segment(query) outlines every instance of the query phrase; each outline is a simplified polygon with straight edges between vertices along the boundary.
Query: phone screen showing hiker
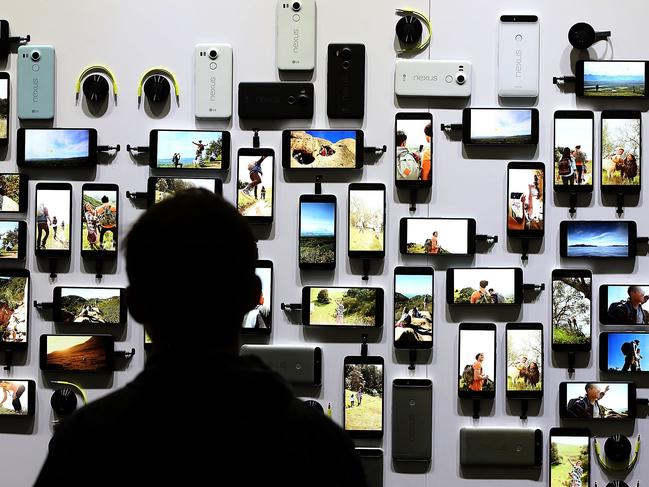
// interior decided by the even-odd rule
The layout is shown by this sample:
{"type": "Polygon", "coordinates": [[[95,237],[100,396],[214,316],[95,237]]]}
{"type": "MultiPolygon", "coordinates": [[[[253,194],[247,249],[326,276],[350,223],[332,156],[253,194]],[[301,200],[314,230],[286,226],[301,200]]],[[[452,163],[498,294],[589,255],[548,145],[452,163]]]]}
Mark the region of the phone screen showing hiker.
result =
{"type": "Polygon", "coordinates": [[[465,145],[533,145],[538,144],[539,132],[539,114],[537,109],[483,108],[464,108],[462,114],[462,140],[465,145]]]}
{"type": "Polygon", "coordinates": [[[511,162],[508,164],[507,179],[508,208],[507,213],[507,233],[509,237],[520,238],[529,238],[540,237],[544,235],[545,222],[544,218],[545,208],[545,165],[541,162],[511,162]]]}
{"type": "Polygon", "coordinates": [[[649,362],[649,333],[645,331],[625,331],[621,332],[602,332],[599,336],[599,367],[601,371],[612,373],[649,373],[649,366],[643,367],[643,355],[647,354],[648,364],[649,362]]]}
{"type": "Polygon", "coordinates": [[[81,213],[81,250],[84,257],[100,255],[107,256],[116,256],[118,248],[118,186],[113,184],[99,184],[87,183],[82,186],[81,213]]]}
{"type": "Polygon", "coordinates": [[[348,257],[353,258],[383,258],[385,254],[385,218],[386,214],[385,185],[381,183],[351,183],[348,188],[348,257]]]}
{"type": "Polygon", "coordinates": [[[114,338],[110,335],[40,335],[40,368],[44,371],[71,372],[108,372],[113,370],[114,338]]]}
{"type": "Polygon", "coordinates": [[[576,80],[575,91],[577,96],[586,97],[636,99],[647,98],[646,83],[649,72],[648,61],[577,60],[575,68],[576,80]]]}
{"type": "Polygon", "coordinates": [[[37,256],[53,258],[69,256],[71,251],[70,240],[72,233],[71,206],[72,188],[69,183],[37,183],[36,188],[35,225],[34,231],[35,239],[35,252],[37,256]]]}
{"type": "Polygon", "coordinates": [[[393,304],[394,342],[395,348],[414,349],[431,349],[433,344],[433,299],[434,279],[432,267],[405,267],[401,266],[394,269],[394,300],[393,304]]]}
{"type": "Polygon", "coordinates": [[[151,130],[149,140],[149,166],[158,169],[189,170],[227,170],[230,166],[230,133],[226,131],[194,130],[151,130]]]}
{"type": "Polygon", "coordinates": [[[13,220],[0,220],[0,261],[8,262],[17,261],[25,259],[26,252],[27,230],[27,225],[25,221],[13,220]]]}
{"type": "Polygon", "coordinates": [[[162,177],[148,177],[148,205],[151,206],[172,196],[178,191],[189,189],[195,189],[199,188],[208,190],[217,194],[222,195],[222,180],[218,178],[184,178],[162,177]]]}
{"type": "Polygon", "coordinates": [[[600,420],[615,421],[633,420],[636,416],[636,385],[632,382],[561,382],[559,390],[559,410],[560,418],[584,421],[600,420]]]}
{"type": "Polygon", "coordinates": [[[550,480],[549,487],[564,487],[568,485],[576,485],[586,487],[590,487],[590,431],[586,429],[560,428],[552,428],[550,432],[549,447],[550,469],[549,476],[550,480]]]}
{"type": "Polygon", "coordinates": [[[399,238],[400,242],[400,253],[405,254],[433,256],[458,255],[471,255],[475,253],[475,237],[476,221],[471,218],[402,218],[400,222],[399,238]]]}
{"type": "Polygon", "coordinates": [[[68,287],[56,286],[53,292],[53,318],[56,323],[75,325],[121,325],[126,323],[127,315],[124,288],[80,287],[68,287]]]}
{"type": "Polygon", "coordinates": [[[637,111],[610,111],[604,110],[601,116],[601,188],[603,192],[622,193],[639,193],[641,188],[641,113],[637,111]]]}
{"type": "Polygon", "coordinates": [[[0,146],[4,146],[8,145],[9,137],[10,103],[10,77],[9,73],[4,72],[0,74],[0,146]]]}
{"type": "Polygon", "coordinates": [[[69,128],[19,128],[17,134],[17,165],[23,167],[88,167],[95,166],[97,162],[97,130],[90,128],[73,129],[69,128]]]}
{"type": "Polygon", "coordinates": [[[514,399],[541,398],[543,394],[544,366],[543,345],[543,327],[541,323],[506,323],[506,369],[507,373],[506,392],[507,397],[514,399]]]}
{"type": "Polygon", "coordinates": [[[240,148],[238,152],[237,187],[237,208],[240,214],[247,218],[249,222],[267,224],[271,223],[273,219],[274,197],[274,171],[275,157],[274,150],[269,148],[240,148]]]}
{"type": "Polygon", "coordinates": [[[379,356],[347,356],[344,360],[343,405],[344,429],[354,438],[381,438],[383,434],[383,408],[384,386],[384,358],[379,356]]]}
{"type": "Polygon", "coordinates": [[[261,293],[258,304],[244,316],[242,323],[242,334],[249,334],[267,335],[271,333],[272,324],[273,276],[273,263],[268,260],[260,260],[256,262],[255,272],[261,282],[261,293]]]}
{"type": "Polygon", "coordinates": [[[336,225],[337,201],[334,195],[305,194],[300,196],[299,203],[299,268],[307,269],[331,270],[336,268],[336,225]]]}
{"type": "Polygon", "coordinates": [[[460,323],[458,343],[458,397],[463,398],[495,398],[496,378],[496,326],[492,323],[460,323]]]}
{"type": "Polygon", "coordinates": [[[307,326],[348,327],[378,327],[383,326],[383,308],[384,294],[382,288],[360,287],[315,287],[307,286],[302,289],[302,323],[307,326]]]}
{"type": "Polygon", "coordinates": [[[600,259],[623,259],[634,258],[637,253],[637,224],[633,221],[583,221],[572,220],[560,222],[560,257],[575,258],[600,259]]]}
{"type": "Polygon", "coordinates": [[[523,294],[522,287],[522,269],[518,268],[449,268],[446,274],[446,292],[447,304],[452,305],[518,305],[522,303],[523,294]]]}
{"type": "Polygon", "coordinates": [[[5,416],[33,416],[35,411],[35,398],[36,388],[34,380],[30,380],[7,378],[0,378],[0,417],[5,416]]]}
{"type": "Polygon", "coordinates": [[[590,270],[570,269],[554,269],[552,273],[552,350],[569,352],[590,351],[592,328],[591,320],[592,314],[592,274],[590,270]]]}
{"type": "Polygon", "coordinates": [[[289,169],[353,169],[362,168],[364,157],[364,133],[360,130],[313,129],[303,130],[283,130],[282,135],[282,167],[289,169]]]}
{"type": "Polygon", "coordinates": [[[432,183],[432,158],[433,150],[432,127],[433,118],[431,113],[425,112],[402,112],[395,115],[395,183],[397,187],[430,187],[432,183]]]}
{"type": "Polygon", "coordinates": [[[28,180],[27,175],[15,173],[0,173],[0,214],[9,213],[22,213],[26,211],[28,201],[27,194],[28,180]]]}
{"type": "Polygon", "coordinates": [[[649,284],[608,284],[599,286],[599,320],[602,324],[613,325],[631,326],[636,325],[649,325],[649,292],[649,284]]]}
{"type": "Polygon", "coordinates": [[[0,301],[3,307],[4,324],[0,326],[0,350],[5,349],[26,349],[28,342],[29,325],[30,287],[30,274],[28,270],[22,269],[8,270],[0,271],[0,301]]]}
{"type": "Polygon", "coordinates": [[[594,115],[592,111],[581,110],[577,111],[555,111],[554,118],[554,156],[553,187],[555,191],[569,193],[592,192],[593,188],[594,124],[594,115]]]}

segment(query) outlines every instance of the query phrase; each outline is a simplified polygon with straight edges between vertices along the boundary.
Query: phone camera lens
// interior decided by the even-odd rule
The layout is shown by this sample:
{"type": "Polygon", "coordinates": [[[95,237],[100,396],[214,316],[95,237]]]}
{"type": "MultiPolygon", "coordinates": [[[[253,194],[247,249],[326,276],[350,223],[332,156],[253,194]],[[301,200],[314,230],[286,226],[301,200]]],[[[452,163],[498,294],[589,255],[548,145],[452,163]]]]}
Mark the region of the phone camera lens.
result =
{"type": "Polygon", "coordinates": [[[292,105],[294,104],[296,100],[294,96],[290,95],[292,96],[289,96],[287,100],[290,105],[292,105]]]}
{"type": "Polygon", "coordinates": [[[38,51],[34,51],[31,53],[31,57],[32,61],[36,62],[40,60],[40,52],[38,51]]]}
{"type": "Polygon", "coordinates": [[[291,6],[292,10],[296,12],[300,11],[301,7],[301,2],[297,1],[294,1],[291,6]]]}
{"type": "Polygon", "coordinates": [[[216,49],[213,49],[209,51],[209,58],[214,60],[215,59],[218,57],[218,53],[216,49]]]}
{"type": "Polygon", "coordinates": [[[350,60],[352,56],[352,52],[350,48],[346,47],[342,49],[340,53],[342,59],[345,60],[350,60]]]}
{"type": "Polygon", "coordinates": [[[461,74],[458,74],[456,77],[456,82],[461,85],[465,83],[466,80],[465,75],[461,74]]]}

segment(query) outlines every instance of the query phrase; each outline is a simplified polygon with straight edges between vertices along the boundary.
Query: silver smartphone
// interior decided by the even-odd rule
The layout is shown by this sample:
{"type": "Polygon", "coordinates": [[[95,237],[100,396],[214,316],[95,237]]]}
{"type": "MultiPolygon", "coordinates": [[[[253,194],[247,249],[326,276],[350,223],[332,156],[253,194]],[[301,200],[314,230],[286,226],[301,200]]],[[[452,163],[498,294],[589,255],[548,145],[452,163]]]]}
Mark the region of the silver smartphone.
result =
{"type": "Polygon", "coordinates": [[[255,355],[265,363],[268,367],[277,372],[288,382],[293,385],[321,385],[322,375],[322,350],[320,347],[298,346],[256,345],[246,345],[241,346],[240,354],[243,356],[255,355]]]}

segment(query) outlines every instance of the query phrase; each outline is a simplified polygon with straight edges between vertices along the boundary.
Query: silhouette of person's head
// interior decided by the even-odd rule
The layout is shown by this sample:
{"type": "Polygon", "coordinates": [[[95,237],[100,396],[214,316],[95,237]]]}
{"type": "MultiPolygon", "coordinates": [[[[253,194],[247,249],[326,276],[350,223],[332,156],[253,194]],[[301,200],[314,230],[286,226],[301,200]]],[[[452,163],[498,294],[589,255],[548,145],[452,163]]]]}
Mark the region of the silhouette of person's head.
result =
{"type": "Polygon", "coordinates": [[[126,239],[126,269],[128,277],[127,304],[134,319],[143,324],[156,348],[171,348],[177,346],[189,346],[188,337],[192,347],[216,348],[235,352],[238,348],[239,332],[244,315],[260,301],[261,283],[255,272],[257,249],[254,237],[248,224],[235,208],[215,194],[203,189],[193,189],[178,192],[172,197],[152,206],[133,226],[126,239]]]}
{"type": "Polygon", "coordinates": [[[104,204],[109,202],[109,200],[108,196],[104,195],[103,195],[101,199],[101,203],[104,204]]]}

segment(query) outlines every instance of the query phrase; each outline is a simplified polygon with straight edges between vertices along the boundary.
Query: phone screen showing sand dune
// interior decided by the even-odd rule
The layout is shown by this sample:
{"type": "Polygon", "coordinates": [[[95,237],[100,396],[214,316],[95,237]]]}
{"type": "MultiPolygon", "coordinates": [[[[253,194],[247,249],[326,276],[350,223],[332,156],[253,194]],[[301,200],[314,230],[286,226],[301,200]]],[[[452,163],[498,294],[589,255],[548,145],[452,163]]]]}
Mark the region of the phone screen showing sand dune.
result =
{"type": "Polygon", "coordinates": [[[47,370],[76,371],[92,371],[107,370],[108,363],[107,356],[110,349],[110,337],[96,336],[47,336],[47,370]]]}

